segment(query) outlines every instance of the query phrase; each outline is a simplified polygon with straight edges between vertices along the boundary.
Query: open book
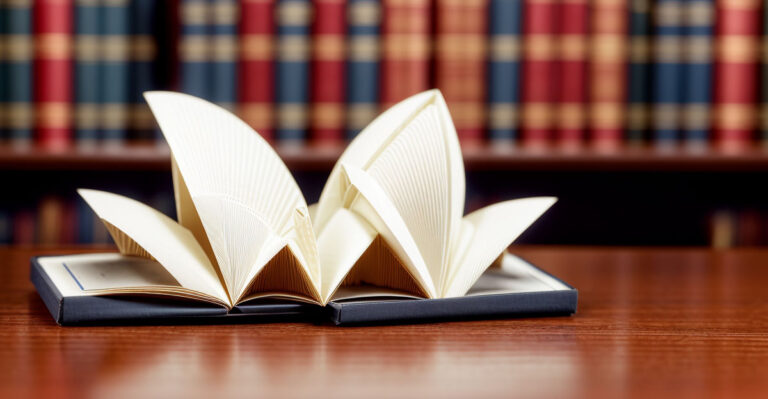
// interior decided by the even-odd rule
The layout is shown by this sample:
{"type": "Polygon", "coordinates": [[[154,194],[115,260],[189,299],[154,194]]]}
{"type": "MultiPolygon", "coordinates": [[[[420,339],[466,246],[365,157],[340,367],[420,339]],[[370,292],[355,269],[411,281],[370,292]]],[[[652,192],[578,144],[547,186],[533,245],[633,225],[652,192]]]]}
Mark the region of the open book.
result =
{"type": "Polygon", "coordinates": [[[122,254],[70,259],[66,264],[67,272],[88,295],[136,294],[178,297],[212,303],[229,309],[246,302],[267,298],[323,305],[333,301],[369,298],[444,298],[464,296],[489,266],[499,259],[511,243],[557,200],[548,196],[500,202],[464,216],[465,175],[458,139],[441,92],[433,89],[404,100],[380,115],[351,142],[332,170],[317,204],[308,206],[294,178],[270,145],[245,123],[224,109],[192,96],[170,92],[149,92],[144,95],[171,149],[177,221],[134,200],[106,192],[82,189],[78,191],[106,226],[122,254]]]}

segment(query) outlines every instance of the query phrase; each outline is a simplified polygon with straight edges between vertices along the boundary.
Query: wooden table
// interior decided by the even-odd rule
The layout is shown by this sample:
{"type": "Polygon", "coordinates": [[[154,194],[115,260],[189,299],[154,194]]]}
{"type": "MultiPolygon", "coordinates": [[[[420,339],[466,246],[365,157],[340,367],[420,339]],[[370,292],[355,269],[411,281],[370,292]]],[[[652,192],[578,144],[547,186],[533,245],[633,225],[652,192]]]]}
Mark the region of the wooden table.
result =
{"type": "Polygon", "coordinates": [[[690,397],[717,396],[743,397],[768,395],[768,250],[653,249],[532,247],[513,250],[580,289],[579,313],[572,317],[484,321],[380,327],[343,328],[305,324],[108,327],[60,327],[55,325],[28,280],[28,259],[32,254],[69,252],[58,248],[10,248],[0,250],[0,398],[30,396],[109,397],[156,397],[171,394],[197,397],[226,394],[261,397],[440,397],[587,397],[658,396],[690,397]]]}

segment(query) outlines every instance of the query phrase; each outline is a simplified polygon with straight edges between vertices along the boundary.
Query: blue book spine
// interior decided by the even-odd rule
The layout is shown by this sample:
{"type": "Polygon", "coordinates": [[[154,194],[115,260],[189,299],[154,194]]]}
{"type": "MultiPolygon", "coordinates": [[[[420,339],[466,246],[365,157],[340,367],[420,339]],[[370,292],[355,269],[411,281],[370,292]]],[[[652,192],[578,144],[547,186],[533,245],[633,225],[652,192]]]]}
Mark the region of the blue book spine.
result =
{"type": "Polygon", "coordinates": [[[237,0],[208,0],[211,2],[212,22],[210,29],[211,33],[211,49],[210,60],[211,80],[210,93],[212,101],[226,108],[233,110],[237,100],[237,77],[238,21],[239,9],[237,0]]]}
{"type": "Polygon", "coordinates": [[[7,89],[6,89],[8,80],[6,64],[7,64],[6,47],[6,43],[8,35],[6,17],[5,2],[0,2],[0,141],[2,141],[6,136],[8,128],[7,125],[7,114],[6,110],[8,106],[7,93],[7,89]]]}
{"type": "Polygon", "coordinates": [[[349,0],[347,7],[348,23],[347,31],[348,35],[347,87],[347,122],[346,137],[352,140],[378,113],[379,83],[379,37],[381,17],[381,5],[379,0],[349,0]]]}
{"type": "Polygon", "coordinates": [[[182,92],[210,100],[211,95],[210,84],[210,69],[209,54],[210,50],[209,31],[210,26],[208,22],[211,17],[210,3],[206,0],[181,0],[180,5],[181,36],[179,45],[180,71],[180,88],[182,92]]]}
{"type": "Polygon", "coordinates": [[[130,70],[131,78],[130,93],[129,93],[131,105],[130,113],[130,127],[137,139],[148,139],[159,138],[159,129],[155,128],[154,119],[142,96],[143,92],[158,89],[155,67],[155,60],[158,50],[158,45],[155,34],[155,29],[158,23],[158,15],[155,0],[132,0],[131,5],[130,70]]]}
{"type": "Polygon", "coordinates": [[[681,125],[686,143],[691,144],[702,144],[708,141],[711,123],[712,77],[713,53],[712,55],[714,23],[714,0],[685,0],[683,17],[685,26],[685,62],[683,76],[683,83],[681,119],[681,125]]]}
{"type": "Polygon", "coordinates": [[[522,47],[522,24],[523,0],[491,0],[489,4],[489,56],[487,86],[489,109],[488,117],[489,139],[495,142],[507,141],[512,142],[517,139],[521,74],[520,51],[522,47]]]}
{"type": "Polygon", "coordinates": [[[33,61],[32,10],[32,0],[18,0],[14,1],[4,2],[4,8],[2,24],[6,35],[4,40],[6,60],[4,64],[4,99],[7,103],[5,107],[5,133],[12,143],[16,145],[28,145],[32,143],[34,121],[33,114],[33,61]]]}
{"type": "Polygon", "coordinates": [[[127,135],[130,105],[130,93],[129,89],[130,81],[130,0],[109,0],[103,2],[102,7],[101,68],[100,101],[102,105],[100,114],[103,139],[108,143],[119,143],[125,140],[127,135]]]}
{"type": "Polygon", "coordinates": [[[649,125],[649,114],[650,92],[649,88],[650,78],[651,19],[651,0],[631,0],[629,10],[629,36],[630,34],[627,74],[628,89],[627,96],[627,112],[626,139],[629,144],[638,144],[643,142],[649,125]]]}
{"type": "Polygon", "coordinates": [[[309,98],[309,68],[310,46],[311,0],[278,0],[276,14],[278,42],[277,47],[276,91],[275,95],[277,111],[277,120],[276,139],[283,141],[300,141],[305,140],[308,126],[309,98]]]}
{"type": "Polygon", "coordinates": [[[76,142],[80,145],[94,144],[97,140],[99,135],[100,106],[99,102],[100,70],[100,13],[99,0],[77,0],[75,4],[75,57],[74,64],[75,134],[76,142]]]}
{"type": "Polygon", "coordinates": [[[653,96],[652,126],[656,143],[662,145],[673,143],[679,139],[680,121],[680,106],[682,98],[682,92],[681,75],[684,63],[682,49],[684,29],[682,16],[683,0],[658,0],[656,4],[654,30],[655,37],[654,52],[654,65],[653,96]]]}

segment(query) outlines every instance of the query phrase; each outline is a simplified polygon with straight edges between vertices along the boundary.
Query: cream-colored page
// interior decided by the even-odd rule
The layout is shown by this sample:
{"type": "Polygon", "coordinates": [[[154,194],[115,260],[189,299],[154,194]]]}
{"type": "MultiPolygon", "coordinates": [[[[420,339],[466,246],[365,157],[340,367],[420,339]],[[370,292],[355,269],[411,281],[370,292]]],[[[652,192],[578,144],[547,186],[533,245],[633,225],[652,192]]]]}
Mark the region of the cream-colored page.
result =
{"type": "Polygon", "coordinates": [[[356,136],[349,144],[333,168],[324,187],[312,219],[315,230],[319,233],[338,208],[342,206],[343,198],[347,190],[341,167],[342,163],[352,165],[362,169],[366,168],[372,160],[401,129],[424,107],[432,102],[439,91],[431,90],[410,97],[396,104],[377,117],[356,136]]]}
{"type": "Polygon", "coordinates": [[[351,210],[340,208],[334,214],[328,222],[326,227],[318,237],[318,249],[323,278],[321,292],[323,303],[327,302],[338,288],[347,274],[361,256],[371,244],[378,234],[369,223],[351,210]]]}
{"type": "MultiPolygon", "coordinates": [[[[295,228],[294,210],[306,208],[306,203],[293,177],[269,144],[246,124],[228,111],[211,103],[185,94],[166,92],[148,92],[145,96],[167,140],[199,215],[223,276],[232,297],[239,297],[248,286],[248,277],[256,275],[265,265],[263,251],[271,250],[272,246],[267,244],[283,237],[295,228]]],[[[312,276],[312,269],[318,267],[302,264],[306,274],[312,276]]],[[[302,259],[313,259],[305,254],[302,259]]]]}
{"type": "Polygon", "coordinates": [[[417,244],[408,230],[408,226],[399,213],[397,209],[380,185],[369,175],[365,171],[350,165],[345,164],[343,168],[351,184],[358,190],[360,195],[351,205],[351,210],[363,216],[385,240],[414,277],[418,283],[430,297],[436,297],[436,289],[430,275],[427,265],[420,252],[417,244]]]}
{"type": "Polygon", "coordinates": [[[381,187],[393,204],[404,221],[426,264],[433,282],[437,286],[441,285],[447,271],[453,230],[458,230],[463,209],[464,185],[463,167],[453,167],[462,163],[455,132],[449,118],[446,124],[445,116],[449,111],[439,96],[435,96],[433,103],[425,107],[408,124],[376,157],[366,171],[381,187]]]}
{"type": "Polygon", "coordinates": [[[455,262],[450,267],[449,278],[444,286],[440,288],[442,298],[464,296],[485,270],[521,234],[558,200],[553,197],[534,197],[515,200],[506,201],[487,206],[468,215],[463,219],[462,231],[466,232],[462,235],[464,242],[457,246],[461,253],[457,253],[454,258],[455,262]]]}
{"type": "Polygon", "coordinates": [[[102,220],[112,225],[129,237],[139,246],[166,268],[182,287],[197,291],[216,298],[229,305],[227,294],[221,285],[214,269],[200,246],[189,231],[165,215],[141,203],[125,197],[101,191],[81,189],[79,193],[102,220]]]}

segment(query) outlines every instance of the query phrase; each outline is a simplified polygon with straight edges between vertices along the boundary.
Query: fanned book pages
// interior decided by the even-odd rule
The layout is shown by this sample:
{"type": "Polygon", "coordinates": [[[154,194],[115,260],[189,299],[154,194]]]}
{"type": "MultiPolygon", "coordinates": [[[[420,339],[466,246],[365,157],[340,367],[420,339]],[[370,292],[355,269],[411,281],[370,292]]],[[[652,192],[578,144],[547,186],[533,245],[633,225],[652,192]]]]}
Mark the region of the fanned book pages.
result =
{"type": "Polygon", "coordinates": [[[464,216],[465,179],[459,142],[445,102],[439,91],[432,90],[408,98],[380,115],[352,141],[334,166],[318,203],[309,207],[289,170],[267,142],[249,126],[225,109],[189,95],[169,92],[149,92],[144,95],[171,149],[177,221],[136,201],[114,194],[82,188],[79,193],[108,228],[120,253],[33,258],[32,280],[58,322],[68,322],[214,315],[303,313],[329,305],[336,323],[437,318],[448,316],[445,303],[456,310],[455,316],[511,314],[523,310],[542,313],[572,313],[575,309],[575,290],[525,262],[504,253],[507,247],[557,200],[549,196],[500,202],[464,216]],[[510,294],[547,294],[532,308],[520,308],[525,302],[498,299],[510,294]],[[496,278],[508,291],[494,289],[483,295],[467,293],[489,283],[496,278]]]}

